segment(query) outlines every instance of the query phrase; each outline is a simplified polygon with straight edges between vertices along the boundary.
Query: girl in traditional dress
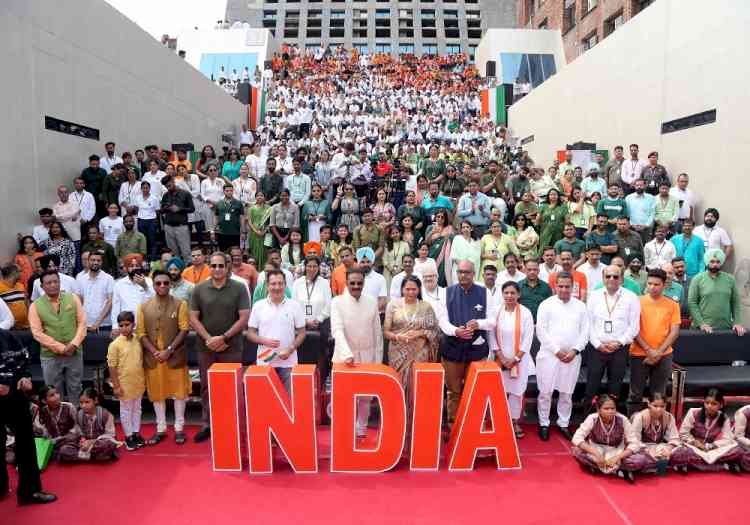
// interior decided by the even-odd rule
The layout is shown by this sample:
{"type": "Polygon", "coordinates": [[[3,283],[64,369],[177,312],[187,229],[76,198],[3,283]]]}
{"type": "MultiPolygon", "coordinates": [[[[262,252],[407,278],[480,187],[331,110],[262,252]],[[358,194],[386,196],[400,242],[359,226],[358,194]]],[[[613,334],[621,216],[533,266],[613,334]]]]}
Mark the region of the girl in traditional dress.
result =
{"type": "Polygon", "coordinates": [[[115,431],[114,416],[108,411],[99,405],[99,392],[95,389],[90,387],[84,389],[79,399],[80,408],[76,417],[76,421],[79,432],[77,442],[67,443],[60,447],[59,456],[61,461],[106,461],[118,458],[116,450],[122,444],[115,439],[115,431]]]}
{"type": "Polygon", "coordinates": [[[421,281],[417,276],[405,276],[401,285],[401,297],[391,300],[386,307],[384,326],[384,335],[390,342],[388,350],[388,362],[400,375],[409,405],[407,412],[407,433],[411,427],[410,416],[412,412],[413,364],[423,362],[435,362],[438,354],[439,332],[437,319],[430,303],[422,300],[421,281]]]}
{"type": "Polygon", "coordinates": [[[534,325],[532,313],[524,306],[519,304],[520,290],[518,284],[512,281],[507,281],[502,287],[504,306],[498,310],[496,319],[494,356],[496,360],[501,367],[504,387],[509,399],[509,407],[516,437],[521,438],[525,436],[520,424],[522,409],[523,397],[526,390],[529,376],[535,374],[535,366],[530,354],[530,350],[534,335],[534,325]]]}
{"type": "MultiPolygon", "coordinates": [[[[299,228],[291,228],[289,236],[290,241],[281,248],[282,268],[290,271],[295,277],[299,277],[303,272],[303,263],[304,255],[303,248],[302,233],[299,228]]],[[[289,287],[293,283],[287,283],[289,287]]]]}
{"type": "Polygon", "coordinates": [[[395,206],[386,200],[386,190],[382,188],[377,191],[376,196],[377,201],[371,206],[374,216],[375,223],[384,231],[394,224],[395,224],[396,212],[395,206]]]}
{"type": "Polygon", "coordinates": [[[447,172],[447,168],[444,160],[439,157],[440,150],[437,145],[434,144],[429,147],[429,157],[425,159],[420,163],[419,170],[420,175],[424,175],[430,182],[434,181],[441,182],[447,172]]]}
{"type": "Polygon", "coordinates": [[[359,214],[360,210],[359,202],[355,193],[355,189],[353,184],[346,182],[343,186],[343,192],[340,188],[331,206],[331,210],[340,212],[338,220],[339,225],[346,225],[351,231],[360,224],[360,218],[359,214]]]}
{"type": "Polygon", "coordinates": [[[453,278],[452,282],[457,283],[457,265],[462,260],[469,260],[474,264],[475,272],[475,281],[479,279],[479,274],[481,250],[481,242],[473,237],[473,225],[467,220],[463,220],[460,225],[460,235],[455,236],[451,244],[450,258],[451,262],[453,278]]]}
{"type": "Polygon", "coordinates": [[[410,253],[415,254],[422,240],[422,237],[418,230],[415,229],[414,221],[413,217],[409,215],[405,215],[401,220],[401,228],[402,230],[401,239],[410,246],[410,253]]]}
{"type": "Polygon", "coordinates": [[[402,271],[402,259],[404,255],[411,254],[410,245],[401,239],[401,231],[399,227],[395,225],[391,225],[387,231],[386,246],[383,255],[383,276],[385,277],[387,289],[390,290],[391,281],[394,276],[402,271]]]}
{"type": "Polygon", "coordinates": [[[267,253],[267,249],[265,239],[269,232],[268,228],[271,212],[271,207],[265,203],[265,194],[261,191],[257,191],[255,197],[255,205],[250,208],[248,222],[248,253],[255,258],[257,266],[261,269],[265,264],[267,253]]]}
{"type": "Polygon", "coordinates": [[[750,404],[736,411],[735,416],[734,436],[742,450],[742,456],[740,462],[742,469],[750,473],[750,427],[748,427],[748,421],[750,418],[750,404]]]}
{"type": "Polygon", "coordinates": [[[317,183],[312,183],[311,197],[302,207],[300,214],[301,228],[306,233],[308,241],[320,241],[320,229],[327,223],[330,212],[328,201],[324,200],[322,196],[322,187],[317,183]]]}
{"type": "Polygon", "coordinates": [[[414,274],[421,277],[422,269],[427,266],[433,266],[437,269],[437,264],[434,259],[428,256],[429,252],[429,246],[426,242],[422,242],[417,250],[417,256],[414,262],[414,274]]]}
{"type": "Polygon", "coordinates": [[[571,451],[575,459],[594,473],[599,472],[609,475],[617,475],[632,483],[634,479],[630,464],[624,460],[639,450],[639,442],[628,419],[623,415],[618,413],[614,399],[604,393],[598,399],[597,404],[598,408],[596,413],[590,414],[578,428],[572,440],[573,447],[571,451]]]}
{"type": "Polygon", "coordinates": [[[452,272],[450,259],[451,245],[452,239],[455,233],[449,219],[448,213],[445,209],[440,209],[435,213],[433,225],[429,226],[425,234],[425,241],[429,247],[429,257],[435,260],[438,268],[438,277],[440,286],[448,286],[448,279],[452,280],[452,272]]]}
{"type": "Polygon", "coordinates": [[[45,254],[39,246],[33,236],[28,235],[22,237],[19,241],[19,248],[15,257],[15,263],[18,267],[20,271],[20,282],[26,287],[29,280],[34,272],[34,262],[45,254]]]}
{"type": "Polygon", "coordinates": [[[53,441],[53,457],[58,457],[61,447],[66,444],[74,444],[78,443],[79,430],[76,423],[76,409],[71,403],[61,401],[61,395],[54,386],[48,385],[42,388],[39,395],[42,405],[34,422],[35,433],[53,441]]]}
{"type": "Polygon", "coordinates": [[[540,238],[539,247],[552,246],[563,237],[563,228],[567,213],[567,208],[560,201],[560,192],[554,188],[549,190],[547,197],[547,203],[542,205],[539,210],[536,223],[540,230],[540,238]]]}
{"type": "Polygon", "coordinates": [[[742,457],[742,450],[733,437],[730,420],[723,412],[724,402],[723,394],[716,388],[710,388],[704,398],[703,407],[690,409],[683,420],[679,432],[682,445],[671,454],[672,462],[676,469],[684,473],[690,468],[701,471],[719,471],[727,469],[738,470],[740,467],[739,463],[742,457]]]}
{"type": "Polygon", "coordinates": [[[59,222],[54,221],[50,224],[49,231],[49,238],[46,242],[46,247],[45,255],[57,255],[60,260],[59,271],[70,276],[74,276],[75,263],[76,259],[76,252],[74,244],[70,239],[65,229],[59,222]]]}
{"type": "Polygon", "coordinates": [[[503,233],[501,221],[492,221],[490,227],[490,231],[481,238],[481,266],[479,275],[483,275],[485,266],[489,264],[493,265],[498,272],[504,270],[503,258],[508,253],[520,254],[511,236],[503,233]]]}
{"type": "Polygon", "coordinates": [[[516,245],[519,251],[522,260],[537,257],[539,245],[539,237],[528,218],[524,215],[517,215],[514,220],[514,224],[516,232],[514,239],[516,245]]]}
{"type": "Polygon", "coordinates": [[[350,248],[354,253],[352,236],[348,227],[344,224],[340,224],[336,229],[337,240],[333,242],[332,253],[334,264],[334,268],[338,266],[341,262],[339,255],[339,250],[345,246],[350,248]]]}
{"type": "Polygon", "coordinates": [[[653,392],[649,398],[648,407],[632,416],[632,428],[641,448],[637,453],[631,455],[627,460],[634,471],[654,473],[660,464],[669,462],[672,452],[681,444],[674,416],[666,410],[666,403],[665,396],[660,392],[653,392]]]}

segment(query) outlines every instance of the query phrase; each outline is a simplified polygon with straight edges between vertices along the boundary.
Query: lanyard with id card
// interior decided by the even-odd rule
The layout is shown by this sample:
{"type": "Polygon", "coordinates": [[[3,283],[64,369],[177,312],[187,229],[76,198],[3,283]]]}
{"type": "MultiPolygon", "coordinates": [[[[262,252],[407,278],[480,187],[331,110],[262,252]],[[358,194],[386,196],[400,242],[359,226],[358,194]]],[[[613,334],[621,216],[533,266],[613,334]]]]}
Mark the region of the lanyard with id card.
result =
{"type": "Polygon", "coordinates": [[[604,295],[605,303],[608,314],[609,319],[604,321],[604,334],[613,334],[613,322],[611,319],[613,313],[620,299],[621,295],[618,293],[615,301],[611,308],[609,307],[608,293],[605,291],[604,295]]]}

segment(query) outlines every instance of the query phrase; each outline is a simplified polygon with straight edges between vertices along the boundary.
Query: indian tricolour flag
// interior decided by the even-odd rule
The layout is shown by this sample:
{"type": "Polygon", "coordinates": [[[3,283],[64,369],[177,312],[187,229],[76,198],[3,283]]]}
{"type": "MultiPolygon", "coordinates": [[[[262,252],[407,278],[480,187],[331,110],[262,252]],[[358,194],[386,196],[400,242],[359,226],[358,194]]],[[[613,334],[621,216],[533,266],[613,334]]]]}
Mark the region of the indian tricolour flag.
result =
{"type": "Polygon", "coordinates": [[[253,85],[251,88],[251,103],[249,107],[248,123],[250,129],[257,129],[263,122],[265,117],[266,91],[264,86],[257,86],[253,85]]]}
{"type": "Polygon", "coordinates": [[[495,124],[507,124],[507,118],[505,104],[505,92],[503,84],[499,84],[494,87],[486,89],[480,91],[481,105],[481,114],[489,117],[495,124]]]}

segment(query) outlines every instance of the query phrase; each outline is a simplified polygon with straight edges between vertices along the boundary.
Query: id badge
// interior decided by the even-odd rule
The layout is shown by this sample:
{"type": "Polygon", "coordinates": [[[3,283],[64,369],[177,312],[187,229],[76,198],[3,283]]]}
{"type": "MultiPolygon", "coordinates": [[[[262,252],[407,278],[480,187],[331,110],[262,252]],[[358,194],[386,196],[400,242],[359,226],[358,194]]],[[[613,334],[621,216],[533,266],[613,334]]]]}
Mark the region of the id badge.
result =
{"type": "Polygon", "coordinates": [[[225,219],[223,219],[227,222],[231,220],[231,216],[230,213],[225,213],[225,219]]]}
{"type": "Polygon", "coordinates": [[[609,334],[613,333],[613,322],[610,320],[606,320],[608,321],[604,321],[604,333],[609,334]]]}
{"type": "Polygon", "coordinates": [[[631,251],[632,250],[628,247],[625,247],[624,251],[625,251],[626,256],[629,256],[631,251]]]}
{"type": "Polygon", "coordinates": [[[311,304],[306,304],[305,309],[306,307],[306,316],[311,316],[313,315],[313,311],[312,306],[311,304]]]}
{"type": "Polygon", "coordinates": [[[553,221],[555,220],[555,215],[551,215],[550,220],[553,221]]]}

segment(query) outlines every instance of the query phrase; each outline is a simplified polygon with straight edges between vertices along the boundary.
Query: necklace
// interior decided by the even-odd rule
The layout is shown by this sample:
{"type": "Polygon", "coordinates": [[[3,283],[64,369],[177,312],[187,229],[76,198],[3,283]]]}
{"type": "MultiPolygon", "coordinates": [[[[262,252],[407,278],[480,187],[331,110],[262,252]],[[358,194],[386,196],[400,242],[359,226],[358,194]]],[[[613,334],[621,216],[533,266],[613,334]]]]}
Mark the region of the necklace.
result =
{"type": "Polygon", "coordinates": [[[408,304],[405,299],[403,299],[404,309],[404,316],[407,322],[407,325],[413,325],[416,319],[418,311],[419,301],[412,304],[408,304]],[[409,316],[409,311],[413,312],[411,316],[409,316]]]}

